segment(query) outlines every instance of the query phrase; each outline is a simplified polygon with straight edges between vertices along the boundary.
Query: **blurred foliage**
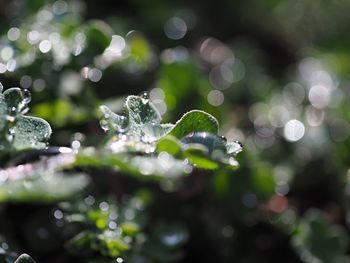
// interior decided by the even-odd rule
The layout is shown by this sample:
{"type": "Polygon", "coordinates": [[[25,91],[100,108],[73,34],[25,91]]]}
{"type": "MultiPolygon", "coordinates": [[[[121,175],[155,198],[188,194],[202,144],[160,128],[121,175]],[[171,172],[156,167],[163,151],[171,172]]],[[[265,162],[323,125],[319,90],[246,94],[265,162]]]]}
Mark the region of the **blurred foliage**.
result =
{"type": "Polygon", "coordinates": [[[138,263],[175,262],[275,262],[336,263],[349,261],[348,225],[350,220],[349,185],[350,126],[349,89],[350,64],[348,31],[350,2],[346,0],[328,1],[257,1],[130,1],[29,1],[0,1],[0,83],[0,123],[0,262],[123,262],[138,263]]]}

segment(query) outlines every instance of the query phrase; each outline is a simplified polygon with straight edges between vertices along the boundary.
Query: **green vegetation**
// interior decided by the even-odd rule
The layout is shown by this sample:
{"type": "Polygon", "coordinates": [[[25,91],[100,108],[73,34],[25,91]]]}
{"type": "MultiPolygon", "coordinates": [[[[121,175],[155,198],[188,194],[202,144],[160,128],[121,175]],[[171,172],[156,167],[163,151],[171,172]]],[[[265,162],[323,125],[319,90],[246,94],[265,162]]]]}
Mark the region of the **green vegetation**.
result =
{"type": "Polygon", "coordinates": [[[0,1],[0,146],[0,262],[162,263],[166,262],[341,263],[349,261],[349,164],[350,147],[349,64],[347,26],[350,22],[349,1],[230,1],[142,1],[20,1],[0,1]]]}

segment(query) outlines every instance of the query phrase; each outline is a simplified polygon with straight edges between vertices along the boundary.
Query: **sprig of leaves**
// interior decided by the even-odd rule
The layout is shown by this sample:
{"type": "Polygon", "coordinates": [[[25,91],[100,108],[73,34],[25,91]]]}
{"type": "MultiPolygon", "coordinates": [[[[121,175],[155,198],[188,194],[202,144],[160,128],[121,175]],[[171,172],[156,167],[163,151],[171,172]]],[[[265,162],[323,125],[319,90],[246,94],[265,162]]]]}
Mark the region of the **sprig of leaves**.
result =
{"type": "MultiPolygon", "coordinates": [[[[199,168],[208,169],[216,169],[222,166],[234,168],[238,166],[238,162],[233,157],[242,150],[242,145],[236,141],[227,143],[225,139],[217,135],[219,125],[215,117],[205,112],[199,110],[195,110],[185,113],[181,119],[174,124],[168,123],[162,124],[160,114],[152,103],[147,98],[138,96],[130,96],[126,99],[125,108],[126,116],[118,115],[113,112],[106,106],[100,106],[101,116],[101,125],[104,130],[108,132],[106,147],[115,153],[128,153],[133,152],[142,154],[159,153],[165,152],[177,159],[184,160],[188,160],[194,165],[199,168]]],[[[152,161],[157,156],[152,156],[148,163],[155,165],[152,161]]],[[[134,161],[129,161],[131,167],[134,161]]]]}

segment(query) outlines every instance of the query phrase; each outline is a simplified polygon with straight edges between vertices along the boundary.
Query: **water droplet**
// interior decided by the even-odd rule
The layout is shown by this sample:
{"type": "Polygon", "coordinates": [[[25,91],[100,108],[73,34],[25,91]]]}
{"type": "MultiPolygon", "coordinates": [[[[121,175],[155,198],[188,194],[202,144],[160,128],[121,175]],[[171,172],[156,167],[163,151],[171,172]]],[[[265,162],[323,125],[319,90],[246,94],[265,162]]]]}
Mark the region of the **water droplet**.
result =
{"type": "Polygon", "coordinates": [[[117,131],[119,133],[125,133],[127,131],[128,123],[128,119],[124,116],[120,116],[117,131]]]}
{"type": "Polygon", "coordinates": [[[142,100],[143,105],[144,104],[147,104],[149,101],[149,96],[147,92],[143,92],[140,96],[142,100]]]}
{"type": "Polygon", "coordinates": [[[236,140],[232,142],[226,144],[227,152],[229,154],[237,155],[239,153],[243,150],[243,144],[240,142],[236,140]]]}
{"type": "Polygon", "coordinates": [[[16,107],[12,107],[10,110],[10,116],[14,116],[12,117],[16,116],[18,111],[16,107]]]}
{"type": "Polygon", "coordinates": [[[10,129],[9,130],[9,134],[14,135],[15,134],[15,130],[16,129],[12,128],[10,129]]]}
{"type": "Polygon", "coordinates": [[[219,137],[226,142],[227,142],[227,138],[224,136],[219,137]]]}
{"type": "Polygon", "coordinates": [[[24,89],[22,93],[23,95],[23,103],[27,105],[31,100],[31,94],[29,90],[28,89],[24,89]]]}
{"type": "Polygon", "coordinates": [[[14,139],[15,132],[16,131],[12,128],[8,130],[8,134],[6,136],[7,141],[10,142],[14,139]]]}
{"type": "Polygon", "coordinates": [[[107,120],[103,119],[100,121],[100,125],[102,129],[106,132],[110,131],[109,130],[109,125],[107,120]]]}
{"type": "Polygon", "coordinates": [[[196,133],[190,134],[185,137],[181,140],[182,143],[187,144],[195,143],[204,145],[208,148],[209,154],[212,154],[215,150],[216,154],[219,151],[226,152],[226,149],[224,140],[220,137],[216,135],[210,133],[204,132],[198,132],[196,133]]]}

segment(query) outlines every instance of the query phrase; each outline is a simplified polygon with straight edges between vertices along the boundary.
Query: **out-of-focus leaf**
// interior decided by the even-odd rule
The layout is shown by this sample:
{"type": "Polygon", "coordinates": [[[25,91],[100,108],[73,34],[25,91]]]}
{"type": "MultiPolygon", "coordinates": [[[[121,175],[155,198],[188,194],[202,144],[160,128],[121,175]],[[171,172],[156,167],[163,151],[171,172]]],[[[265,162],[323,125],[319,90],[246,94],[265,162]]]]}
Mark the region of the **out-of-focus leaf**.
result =
{"type": "Polygon", "coordinates": [[[125,222],[120,225],[122,226],[120,226],[124,234],[132,236],[136,235],[137,232],[138,234],[139,229],[139,225],[136,224],[132,222],[125,222]]]}
{"type": "Polygon", "coordinates": [[[300,222],[292,239],[292,244],[297,253],[299,254],[303,261],[307,263],[320,262],[325,262],[336,263],[347,262],[346,255],[348,240],[344,229],[339,226],[332,225],[327,222],[321,212],[316,210],[309,210],[304,218],[300,222]]]}
{"type": "Polygon", "coordinates": [[[56,127],[61,127],[68,124],[72,123],[77,124],[85,121],[89,118],[91,118],[91,109],[87,109],[82,107],[76,106],[67,100],[60,100],[62,99],[48,102],[44,102],[37,105],[32,108],[32,111],[35,115],[45,119],[52,125],[56,127]]]}
{"type": "Polygon", "coordinates": [[[111,39],[111,35],[113,35],[113,31],[108,24],[107,24],[101,20],[90,20],[86,25],[86,27],[85,32],[88,44],[88,48],[92,54],[100,54],[107,48],[109,44],[111,39]]]}
{"type": "Polygon", "coordinates": [[[21,254],[16,260],[14,263],[34,263],[37,261],[33,261],[35,260],[27,254],[21,254]]]}
{"type": "Polygon", "coordinates": [[[148,65],[152,62],[153,54],[151,47],[144,35],[140,32],[134,30],[134,31],[129,32],[126,37],[126,40],[128,45],[130,49],[129,59],[132,64],[131,66],[136,66],[141,69],[146,69],[148,65]]]}
{"type": "Polygon", "coordinates": [[[10,201],[27,202],[50,203],[66,199],[82,190],[88,184],[87,178],[83,175],[65,175],[61,173],[57,173],[47,172],[47,174],[37,174],[26,179],[9,182],[0,186],[0,202],[10,201]]]}
{"type": "Polygon", "coordinates": [[[175,158],[165,152],[157,157],[137,156],[133,156],[125,154],[118,154],[108,151],[101,151],[91,154],[86,154],[82,153],[78,154],[75,164],[77,166],[103,167],[107,167],[117,171],[122,171],[137,176],[141,176],[146,175],[147,177],[142,178],[156,179],[178,177],[185,173],[187,165],[183,163],[183,161],[175,159],[175,158]]]}

